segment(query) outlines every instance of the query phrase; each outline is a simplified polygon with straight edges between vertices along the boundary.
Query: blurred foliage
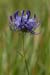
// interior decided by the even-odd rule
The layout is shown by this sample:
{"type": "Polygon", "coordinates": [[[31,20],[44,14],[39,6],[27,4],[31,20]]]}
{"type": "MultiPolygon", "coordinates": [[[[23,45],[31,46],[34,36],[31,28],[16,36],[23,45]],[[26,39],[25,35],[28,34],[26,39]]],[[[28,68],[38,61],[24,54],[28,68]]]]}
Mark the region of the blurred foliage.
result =
{"type": "Polygon", "coordinates": [[[27,70],[26,66],[27,68],[28,66],[29,74],[30,75],[50,75],[50,0],[0,0],[0,75],[28,75],[27,70]],[[15,32],[10,30],[9,25],[9,17],[12,13],[16,11],[17,9],[21,11],[22,10],[24,9],[25,10],[29,9],[30,10],[32,15],[30,16],[33,16],[35,12],[36,16],[37,15],[41,22],[41,24],[38,30],[38,31],[42,32],[38,35],[32,35],[28,33],[27,32],[24,36],[24,58],[23,55],[23,34],[20,32],[15,32]],[[25,63],[25,58],[27,61],[27,66],[25,63]]]}

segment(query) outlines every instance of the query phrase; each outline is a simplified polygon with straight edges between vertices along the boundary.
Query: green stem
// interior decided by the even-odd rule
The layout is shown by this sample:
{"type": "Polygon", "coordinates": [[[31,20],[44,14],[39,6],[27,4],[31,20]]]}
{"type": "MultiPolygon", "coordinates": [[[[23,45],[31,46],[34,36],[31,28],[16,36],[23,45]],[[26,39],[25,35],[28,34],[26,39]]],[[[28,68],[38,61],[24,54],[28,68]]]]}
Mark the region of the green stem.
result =
{"type": "Polygon", "coordinates": [[[27,61],[25,57],[24,45],[24,38],[25,32],[23,32],[23,54],[25,59],[25,63],[28,75],[29,75],[29,71],[27,61]]]}
{"type": "Polygon", "coordinates": [[[27,61],[25,58],[25,63],[28,74],[29,75],[29,71],[27,61]]]}

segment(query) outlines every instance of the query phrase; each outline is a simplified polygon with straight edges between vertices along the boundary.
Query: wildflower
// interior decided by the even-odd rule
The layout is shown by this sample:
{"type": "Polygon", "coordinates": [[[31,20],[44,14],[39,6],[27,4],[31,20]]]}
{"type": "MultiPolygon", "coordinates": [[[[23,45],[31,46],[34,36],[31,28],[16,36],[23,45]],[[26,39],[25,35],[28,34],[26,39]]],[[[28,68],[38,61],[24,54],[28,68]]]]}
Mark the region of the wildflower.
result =
{"type": "Polygon", "coordinates": [[[28,10],[26,11],[26,15],[24,15],[25,13],[24,9],[21,13],[21,16],[19,16],[20,11],[19,13],[18,9],[11,17],[10,15],[10,28],[16,30],[14,31],[18,30],[24,32],[36,33],[34,31],[38,26],[39,26],[39,22],[37,22],[37,19],[35,13],[33,18],[30,18],[31,14],[32,13],[28,10]],[[34,29],[34,30],[33,30],[33,29],[34,29]]]}

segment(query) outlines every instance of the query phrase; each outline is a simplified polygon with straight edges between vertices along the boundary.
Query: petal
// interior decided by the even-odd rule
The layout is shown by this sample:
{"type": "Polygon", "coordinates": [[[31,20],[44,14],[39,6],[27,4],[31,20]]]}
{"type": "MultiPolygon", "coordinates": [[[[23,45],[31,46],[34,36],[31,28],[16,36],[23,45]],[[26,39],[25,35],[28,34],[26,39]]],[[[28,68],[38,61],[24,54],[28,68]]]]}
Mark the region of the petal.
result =
{"type": "Polygon", "coordinates": [[[30,31],[32,34],[36,35],[40,34],[40,32],[36,33],[38,32],[30,31]]]}
{"type": "Polygon", "coordinates": [[[15,18],[18,18],[14,20],[14,24],[18,27],[21,23],[21,17],[19,16],[15,18]]]}
{"type": "Polygon", "coordinates": [[[36,18],[36,14],[34,14],[34,18],[36,18]]]}
{"type": "Polygon", "coordinates": [[[23,22],[23,20],[24,12],[26,11],[22,10],[21,13],[22,14],[21,17],[21,22],[23,22]]]}
{"type": "Polygon", "coordinates": [[[34,19],[29,19],[27,23],[31,26],[34,27],[37,25],[36,20],[34,19]]]}
{"type": "Polygon", "coordinates": [[[27,10],[26,12],[27,18],[28,20],[31,14],[30,10],[27,10]]]}
{"type": "Polygon", "coordinates": [[[26,11],[22,10],[21,12],[22,16],[24,16],[24,12],[26,11]]]}
{"type": "Polygon", "coordinates": [[[13,19],[12,16],[10,16],[10,20],[12,23],[13,19]]]}
{"type": "Polygon", "coordinates": [[[17,17],[19,12],[18,10],[14,13],[14,17],[16,20],[16,15],[17,17]]]}

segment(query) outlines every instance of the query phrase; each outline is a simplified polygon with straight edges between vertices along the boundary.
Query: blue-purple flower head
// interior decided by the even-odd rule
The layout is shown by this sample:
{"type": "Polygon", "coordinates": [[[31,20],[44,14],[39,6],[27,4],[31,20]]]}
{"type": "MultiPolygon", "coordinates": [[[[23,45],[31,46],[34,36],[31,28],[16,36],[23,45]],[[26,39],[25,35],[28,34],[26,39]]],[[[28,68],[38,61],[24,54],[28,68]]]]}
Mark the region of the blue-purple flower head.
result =
{"type": "Polygon", "coordinates": [[[34,30],[39,26],[39,22],[37,22],[36,14],[35,13],[33,18],[30,18],[31,14],[30,10],[27,10],[25,13],[25,10],[24,10],[20,12],[19,11],[17,10],[14,14],[10,16],[10,28],[16,30],[14,31],[18,30],[23,32],[27,32],[34,33],[34,30]],[[21,13],[20,17],[19,15],[21,13]],[[25,16],[25,14],[26,14],[26,15],[25,16]]]}

